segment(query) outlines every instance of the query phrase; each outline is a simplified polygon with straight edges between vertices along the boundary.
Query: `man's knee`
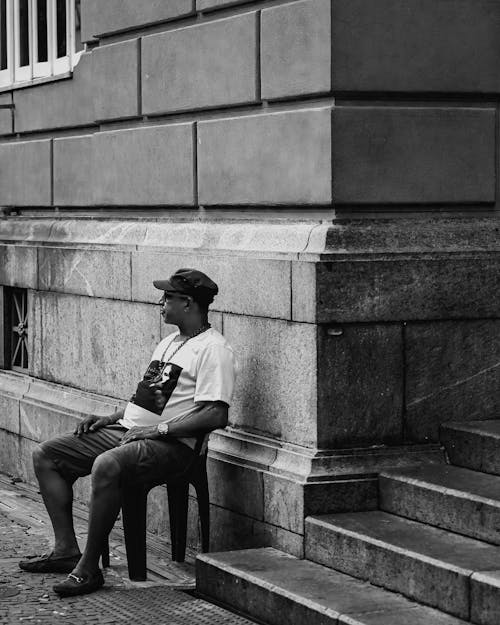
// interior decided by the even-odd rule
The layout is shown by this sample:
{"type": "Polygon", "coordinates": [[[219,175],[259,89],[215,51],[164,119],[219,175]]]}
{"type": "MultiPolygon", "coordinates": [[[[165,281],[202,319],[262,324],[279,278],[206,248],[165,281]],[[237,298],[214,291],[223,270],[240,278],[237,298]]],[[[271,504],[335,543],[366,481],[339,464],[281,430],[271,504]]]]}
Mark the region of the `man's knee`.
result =
{"type": "Polygon", "coordinates": [[[33,464],[36,473],[37,472],[45,469],[54,469],[55,467],[53,460],[48,456],[41,445],[38,445],[34,450],[32,454],[33,464]]]}
{"type": "Polygon", "coordinates": [[[119,462],[111,455],[105,452],[97,457],[93,464],[91,476],[92,476],[92,482],[94,486],[99,486],[114,482],[118,482],[120,480],[121,472],[121,468],[119,462]]]}

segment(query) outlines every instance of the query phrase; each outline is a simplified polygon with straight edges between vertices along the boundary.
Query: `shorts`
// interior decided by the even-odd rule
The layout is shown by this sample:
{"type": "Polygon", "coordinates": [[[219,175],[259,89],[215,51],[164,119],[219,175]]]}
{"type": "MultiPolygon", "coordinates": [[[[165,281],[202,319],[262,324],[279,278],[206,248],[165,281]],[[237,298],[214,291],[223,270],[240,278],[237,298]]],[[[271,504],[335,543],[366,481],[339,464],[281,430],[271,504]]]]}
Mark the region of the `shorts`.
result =
{"type": "Polygon", "coordinates": [[[62,477],[71,484],[78,478],[90,474],[96,458],[104,454],[116,460],[121,468],[123,480],[131,484],[135,483],[157,485],[165,482],[167,478],[186,471],[195,458],[195,453],[190,447],[175,439],[146,439],[134,441],[118,446],[127,429],[119,425],[110,425],[78,436],[74,434],[66,434],[41,443],[40,447],[55,464],[62,477]]]}

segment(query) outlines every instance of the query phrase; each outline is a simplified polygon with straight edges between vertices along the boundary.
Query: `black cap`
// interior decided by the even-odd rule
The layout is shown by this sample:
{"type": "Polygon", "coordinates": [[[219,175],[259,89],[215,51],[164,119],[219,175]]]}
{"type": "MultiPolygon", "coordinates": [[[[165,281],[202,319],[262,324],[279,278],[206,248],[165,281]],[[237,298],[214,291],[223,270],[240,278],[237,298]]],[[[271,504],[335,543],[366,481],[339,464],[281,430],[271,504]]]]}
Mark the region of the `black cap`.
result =
{"type": "Polygon", "coordinates": [[[186,268],[178,269],[168,280],[159,280],[153,281],[153,285],[158,289],[167,292],[171,292],[191,296],[195,301],[207,305],[213,302],[214,297],[218,292],[218,286],[205,274],[198,270],[186,268]]]}

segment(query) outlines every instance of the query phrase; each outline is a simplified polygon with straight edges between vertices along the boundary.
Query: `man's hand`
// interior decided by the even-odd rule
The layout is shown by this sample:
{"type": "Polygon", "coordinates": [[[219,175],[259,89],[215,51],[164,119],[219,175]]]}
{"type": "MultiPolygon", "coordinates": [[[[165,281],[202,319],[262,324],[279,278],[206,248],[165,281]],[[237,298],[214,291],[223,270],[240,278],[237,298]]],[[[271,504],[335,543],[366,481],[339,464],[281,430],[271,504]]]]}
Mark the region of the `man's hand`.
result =
{"type": "Polygon", "coordinates": [[[137,426],[133,427],[128,430],[120,441],[119,445],[123,445],[134,441],[146,439],[156,439],[160,438],[160,434],[158,433],[157,426],[153,425],[154,426],[137,426]]]}
{"type": "Polygon", "coordinates": [[[115,413],[114,415],[106,416],[98,416],[92,415],[82,420],[75,429],[73,433],[78,436],[80,436],[85,433],[95,431],[103,427],[116,423],[121,413],[115,413]]]}

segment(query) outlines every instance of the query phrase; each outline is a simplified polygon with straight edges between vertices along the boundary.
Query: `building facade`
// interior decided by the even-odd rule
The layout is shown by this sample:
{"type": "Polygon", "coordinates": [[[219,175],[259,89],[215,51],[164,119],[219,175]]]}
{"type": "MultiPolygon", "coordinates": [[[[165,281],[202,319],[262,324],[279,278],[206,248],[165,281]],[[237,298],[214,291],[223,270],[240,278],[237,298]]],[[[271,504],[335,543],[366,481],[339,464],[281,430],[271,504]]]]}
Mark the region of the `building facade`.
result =
{"type": "MultiPolygon", "coordinates": [[[[211,435],[210,474],[213,549],[272,545],[301,556],[306,514],[376,508],[378,470],[418,462],[442,462],[438,428],[443,422],[498,418],[500,403],[499,173],[500,3],[489,0],[141,0],[23,1],[1,0],[0,39],[0,294],[3,309],[0,384],[0,470],[32,482],[31,452],[36,442],[74,427],[75,420],[90,413],[107,413],[129,397],[156,343],[167,333],[154,306],[159,296],[151,282],[189,265],[207,272],[221,287],[210,318],[235,348],[241,366],[228,429],[211,435]]],[[[165,533],[168,522],[164,494],[158,488],[150,499],[149,528],[165,533]]],[[[190,540],[196,544],[196,520],[193,514],[190,540]]],[[[87,498],[88,483],[83,482],[77,496],[87,498]]]]}

